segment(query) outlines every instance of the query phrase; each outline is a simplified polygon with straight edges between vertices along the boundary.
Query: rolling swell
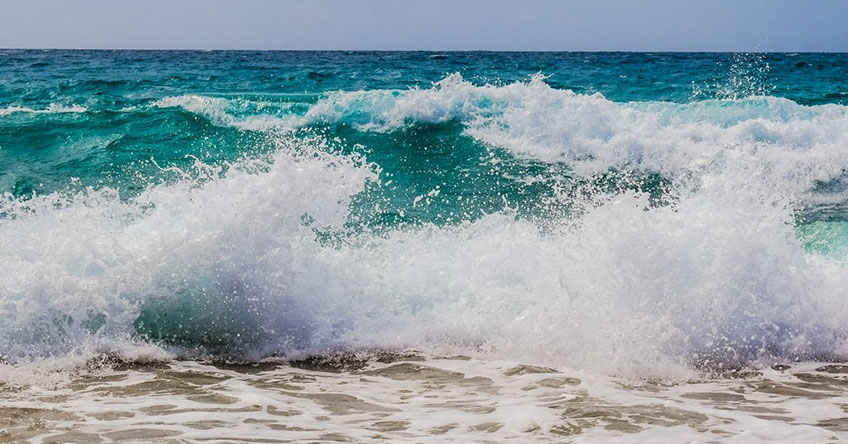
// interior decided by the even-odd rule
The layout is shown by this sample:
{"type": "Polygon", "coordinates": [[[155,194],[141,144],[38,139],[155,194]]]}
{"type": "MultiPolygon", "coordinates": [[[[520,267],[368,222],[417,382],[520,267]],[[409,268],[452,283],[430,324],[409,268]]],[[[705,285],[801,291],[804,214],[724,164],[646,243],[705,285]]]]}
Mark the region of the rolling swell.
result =
{"type": "Polygon", "coordinates": [[[0,350],[7,361],[121,350],[131,356],[134,345],[154,343],[179,356],[217,355],[256,359],[271,355],[298,356],[352,349],[410,347],[428,351],[460,350],[632,375],[665,375],[692,368],[712,369],[787,360],[845,358],[846,344],[844,217],[838,212],[809,223],[798,216],[803,210],[844,201],[840,187],[820,187],[844,179],[847,109],[839,103],[808,107],[780,97],[749,97],[676,103],[661,101],[615,102],[601,95],[553,89],[543,77],[497,85],[478,84],[452,74],[429,88],[329,91],[318,95],[232,94],[184,94],[146,99],[131,109],[92,111],[104,134],[124,134],[78,151],[96,154],[77,163],[92,169],[87,184],[62,190],[62,161],[32,160],[57,176],[42,192],[7,195],[0,206],[2,316],[0,350]],[[108,163],[93,160],[103,153],[118,153],[115,183],[96,182],[108,163]],[[122,181],[140,171],[132,188],[122,181]]]}

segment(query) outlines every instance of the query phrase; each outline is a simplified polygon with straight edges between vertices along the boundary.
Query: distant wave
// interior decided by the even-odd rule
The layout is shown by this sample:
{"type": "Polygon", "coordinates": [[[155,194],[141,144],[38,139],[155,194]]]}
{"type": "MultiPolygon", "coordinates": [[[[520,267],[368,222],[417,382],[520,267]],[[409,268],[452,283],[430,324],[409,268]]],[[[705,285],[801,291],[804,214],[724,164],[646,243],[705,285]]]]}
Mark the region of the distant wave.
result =
{"type": "Polygon", "coordinates": [[[1,117],[17,113],[42,114],[80,113],[87,112],[88,109],[79,105],[71,105],[69,106],[52,103],[47,107],[42,109],[37,109],[12,105],[5,108],[0,108],[0,117],[1,117]]]}

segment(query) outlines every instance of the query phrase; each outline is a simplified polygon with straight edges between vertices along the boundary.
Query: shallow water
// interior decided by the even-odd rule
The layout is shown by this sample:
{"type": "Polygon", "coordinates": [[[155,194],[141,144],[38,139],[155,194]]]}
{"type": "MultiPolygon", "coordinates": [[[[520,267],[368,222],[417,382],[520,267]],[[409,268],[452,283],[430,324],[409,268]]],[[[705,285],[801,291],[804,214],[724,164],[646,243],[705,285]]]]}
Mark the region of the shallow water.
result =
{"type": "Polygon", "coordinates": [[[848,433],[848,365],[806,363],[741,373],[726,378],[670,382],[636,381],[582,372],[462,356],[424,357],[410,352],[367,360],[321,358],[287,364],[215,364],[181,361],[85,370],[56,385],[5,386],[0,394],[2,430],[0,442],[101,442],[124,441],[149,442],[365,442],[380,441],[403,442],[652,442],[838,442],[848,433]]]}

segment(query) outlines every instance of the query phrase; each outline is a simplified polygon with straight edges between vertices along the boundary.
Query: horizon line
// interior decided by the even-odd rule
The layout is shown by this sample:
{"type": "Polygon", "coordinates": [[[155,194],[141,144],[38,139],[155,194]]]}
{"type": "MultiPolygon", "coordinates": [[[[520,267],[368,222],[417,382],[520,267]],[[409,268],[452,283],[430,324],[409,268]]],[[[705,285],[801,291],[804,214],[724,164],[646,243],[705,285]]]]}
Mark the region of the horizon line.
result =
{"type": "Polygon", "coordinates": [[[125,47],[107,48],[103,47],[83,48],[41,47],[0,47],[0,51],[158,51],[233,52],[341,52],[356,53],[375,52],[390,53],[413,52],[442,53],[644,53],[657,53],[664,54],[687,53],[722,54],[848,54],[848,51],[840,51],[818,50],[814,51],[804,50],[680,50],[612,50],[608,49],[588,50],[584,49],[574,50],[569,50],[489,49],[290,49],[256,49],[234,48],[159,48],[125,47]]]}

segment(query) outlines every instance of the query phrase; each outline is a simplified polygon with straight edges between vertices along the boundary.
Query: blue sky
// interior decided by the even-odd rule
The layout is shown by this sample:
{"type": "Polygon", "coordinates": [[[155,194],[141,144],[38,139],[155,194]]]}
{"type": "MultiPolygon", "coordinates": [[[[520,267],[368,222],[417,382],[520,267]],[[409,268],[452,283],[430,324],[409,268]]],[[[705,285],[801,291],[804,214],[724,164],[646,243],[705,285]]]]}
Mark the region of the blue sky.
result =
{"type": "Polygon", "coordinates": [[[848,51],[848,0],[493,0],[203,0],[4,0],[0,9],[0,47],[55,48],[327,49],[526,50],[758,51],[848,51]]]}

